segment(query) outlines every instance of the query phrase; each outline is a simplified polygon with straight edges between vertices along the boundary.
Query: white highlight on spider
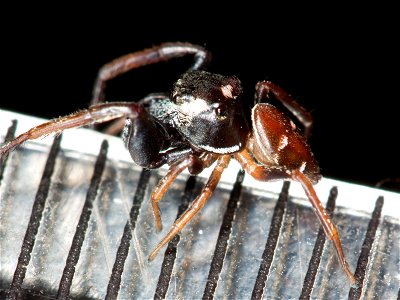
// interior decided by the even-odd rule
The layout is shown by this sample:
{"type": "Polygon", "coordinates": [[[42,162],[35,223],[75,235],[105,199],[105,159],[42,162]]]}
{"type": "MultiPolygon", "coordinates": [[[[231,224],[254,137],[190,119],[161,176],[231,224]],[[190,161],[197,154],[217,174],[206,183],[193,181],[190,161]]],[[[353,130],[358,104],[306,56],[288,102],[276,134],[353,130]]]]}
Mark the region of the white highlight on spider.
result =
{"type": "Polygon", "coordinates": [[[186,96],[190,99],[186,99],[189,101],[184,101],[183,103],[179,105],[179,111],[188,116],[193,115],[209,110],[209,106],[207,102],[204,100],[200,98],[195,98],[190,96],[186,96]]]}
{"type": "MultiPolygon", "coordinates": [[[[178,79],[176,83],[175,84],[179,86],[183,85],[182,84],[182,79],[178,79]]],[[[176,89],[172,94],[173,98],[174,97],[178,94],[178,92],[176,89]]]]}
{"type": "Polygon", "coordinates": [[[234,98],[232,94],[233,88],[233,86],[229,84],[227,85],[225,85],[221,86],[221,90],[223,95],[227,98],[233,99],[234,98]]]}
{"type": "Polygon", "coordinates": [[[129,129],[132,125],[132,123],[131,119],[127,118],[125,121],[125,126],[124,126],[122,134],[123,140],[126,140],[128,137],[129,133],[129,129]]]}
{"type": "Polygon", "coordinates": [[[288,137],[285,135],[281,135],[278,147],[278,151],[280,151],[288,145],[288,137]]]}
{"type": "Polygon", "coordinates": [[[308,163],[304,162],[303,162],[299,169],[301,173],[302,172],[303,173],[306,167],[306,164],[308,163]]]}
{"type": "Polygon", "coordinates": [[[239,145],[235,145],[231,147],[221,148],[217,148],[210,146],[204,145],[200,145],[199,147],[207,151],[216,153],[223,154],[233,153],[239,151],[240,147],[241,147],[241,143],[237,144],[239,145]]]}
{"type": "Polygon", "coordinates": [[[295,123],[291,120],[290,119],[290,124],[292,129],[295,130],[296,128],[296,127],[295,123]]]}

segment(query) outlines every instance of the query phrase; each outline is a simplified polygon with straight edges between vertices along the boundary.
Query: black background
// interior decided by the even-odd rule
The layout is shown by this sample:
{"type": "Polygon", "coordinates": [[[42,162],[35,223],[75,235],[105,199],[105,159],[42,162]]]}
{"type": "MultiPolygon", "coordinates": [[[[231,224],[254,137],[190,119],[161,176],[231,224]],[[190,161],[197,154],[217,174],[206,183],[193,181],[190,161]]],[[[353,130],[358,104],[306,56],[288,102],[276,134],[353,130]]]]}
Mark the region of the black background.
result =
{"type": "MultiPolygon", "coordinates": [[[[88,106],[97,71],[103,64],[121,55],[165,42],[182,41],[203,45],[214,54],[210,69],[221,74],[236,74],[243,82],[248,108],[252,103],[256,81],[267,79],[277,83],[295,97],[314,117],[314,128],[310,143],[324,176],[371,186],[382,180],[399,177],[398,136],[398,83],[391,79],[399,72],[394,66],[396,57],[394,46],[398,33],[390,16],[391,8],[361,7],[356,8],[342,7],[311,7],[301,11],[295,7],[263,8],[247,4],[235,11],[229,11],[233,3],[221,10],[199,2],[193,2],[193,7],[180,12],[170,13],[176,8],[164,7],[155,12],[156,4],[151,8],[102,7],[102,12],[84,11],[80,7],[56,9],[52,7],[34,8],[2,9],[0,54],[1,64],[0,107],[46,118],[58,117],[88,106]]],[[[141,69],[113,81],[107,90],[107,101],[135,101],[150,92],[166,91],[174,80],[192,61],[188,58],[141,69]]]]}

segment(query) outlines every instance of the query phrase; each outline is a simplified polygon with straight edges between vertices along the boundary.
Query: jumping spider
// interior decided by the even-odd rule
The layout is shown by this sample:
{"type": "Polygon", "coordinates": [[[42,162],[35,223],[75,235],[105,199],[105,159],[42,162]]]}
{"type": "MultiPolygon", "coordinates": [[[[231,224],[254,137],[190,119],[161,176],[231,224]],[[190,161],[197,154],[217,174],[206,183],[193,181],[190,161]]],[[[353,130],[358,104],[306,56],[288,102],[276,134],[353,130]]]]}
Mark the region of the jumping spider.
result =
{"type": "Polygon", "coordinates": [[[141,167],[154,169],[166,164],[170,166],[169,171],[152,193],[151,200],[154,213],[156,230],[161,230],[162,226],[158,203],[177,176],[186,169],[192,174],[198,174],[215,163],[215,167],[201,192],[186,211],[175,223],[167,234],[149,256],[150,260],[197,214],[211,196],[217,185],[223,172],[232,158],[238,161],[245,171],[258,181],[291,180],[299,182],[304,189],[326,234],[333,242],[341,264],[350,281],[354,284],[355,280],[345,259],[337,229],[323,207],[313,187],[321,177],[318,165],[306,141],[312,121],[311,115],[306,111],[280,87],[268,81],[258,82],[256,86],[255,103],[251,113],[251,127],[247,124],[242,107],[242,85],[236,76],[225,76],[204,71],[211,59],[211,54],[202,47],[187,43],[165,43],[158,46],[129,54],[116,59],[105,65],[100,71],[94,88],[92,104],[89,108],[45,123],[31,129],[0,148],[0,156],[4,156],[11,150],[25,141],[61,132],[67,129],[124,118],[125,124],[123,138],[134,162],[141,167]],[[105,86],[108,81],[130,70],[151,64],[157,63],[192,54],[194,62],[190,69],[176,81],[170,94],[151,94],[137,102],[121,102],[103,103],[105,86]],[[291,120],[271,104],[265,103],[271,94],[282,103],[305,126],[305,136],[301,134],[291,120]]]}

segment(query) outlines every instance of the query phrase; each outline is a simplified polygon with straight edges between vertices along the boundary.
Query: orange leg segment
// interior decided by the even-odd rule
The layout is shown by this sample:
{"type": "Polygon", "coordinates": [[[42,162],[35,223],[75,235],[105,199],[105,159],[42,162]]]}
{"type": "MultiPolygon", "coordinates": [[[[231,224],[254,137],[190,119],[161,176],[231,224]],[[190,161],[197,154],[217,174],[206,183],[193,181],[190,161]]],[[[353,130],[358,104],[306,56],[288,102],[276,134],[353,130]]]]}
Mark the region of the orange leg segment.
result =
{"type": "Polygon", "coordinates": [[[202,168],[209,167],[215,160],[215,155],[210,154],[199,158],[193,155],[190,155],[183,159],[178,161],[172,165],[167,173],[160,181],[153,191],[151,195],[151,200],[155,221],[156,230],[161,232],[162,228],[162,224],[159,206],[158,204],[170,186],[177,177],[187,168],[189,168],[195,164],[200,164],[202,168]]]}
{"type": "Polygon", "coordinates": [[[158,204],[172,183],[177,177],[181,173],[192,164],[192,156],[189,156],[183,160],[178,162],[171,166],[168,172],[160,181],[153,191],[151,195],[151,200],[155,221],[155,226],[157,231],[162,231],[162,224],[159,206],[158,204]]]}
{"type": "Polygon", "coordinates": [[[271,167],[258,164],[248,152],[246,149],[242,151],[234,154],[234,158],[239,162],[246,171],[248,173],[257,180],[264,181],[269,181],[277,179],[291,179],[300,183],[302,186],[308,198],[312,205],[319,220],[322,225],[327,236],[332,240],[340,262],[344,270],[352,285],[356,284],[355,278],[350,270],[343,251],[338,231],[319,199],[309,179],[299,170],[290,171],[285,169],[284,167],[274,166],[271,167]]]}
{"type": "Polygon", "coordinates": [[[173,225],[171,229],[167,234],[151,253],[148,258],[150,261],[154,259],[163,246],[164,246],[176,235],[181,231],[184,227],[201,209],[203,207],[214,191],[220,179],[223,172],[228,165],[230,160],[230,155],[223,155],[218,158],[217,163],[211,175],[206,184],[203,188],[201,194],[193,201],[191,205],[181,216],[173,225]]]}
{"type": "Polygon", "coordinates": [[[292,176],[293,180],[298,181],[302,186],[315,211],[315,212],[321,223],[327,236],[331,239],[335,247],[336,252],[340,262],[350,281],[352,285],[356,285],[356,281],[349,267],[344,254],[338,231],[319,199],[311,183],[308,179],[303,173],[298,170],[292,171],[292,176]]]}

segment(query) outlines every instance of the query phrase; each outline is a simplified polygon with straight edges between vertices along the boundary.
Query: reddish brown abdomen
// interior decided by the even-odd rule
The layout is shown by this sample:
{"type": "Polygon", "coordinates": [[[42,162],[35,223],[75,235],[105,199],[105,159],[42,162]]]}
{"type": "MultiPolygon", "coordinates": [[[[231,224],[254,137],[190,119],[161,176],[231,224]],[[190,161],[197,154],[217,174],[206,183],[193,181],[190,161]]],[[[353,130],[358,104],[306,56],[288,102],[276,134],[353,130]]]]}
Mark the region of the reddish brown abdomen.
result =
{"type": "Polygon", "coordinates": [[[319,167],[305,139],[299,132],[292,121],[276,108],[270,104],[264,103],[255,105],[252,111],[253,141],[252,150],[256,159],[261,163],[267,165],[283,166],[287,171],[298,169],[303,173],[315,184],[320,178],[319,167]]]}

